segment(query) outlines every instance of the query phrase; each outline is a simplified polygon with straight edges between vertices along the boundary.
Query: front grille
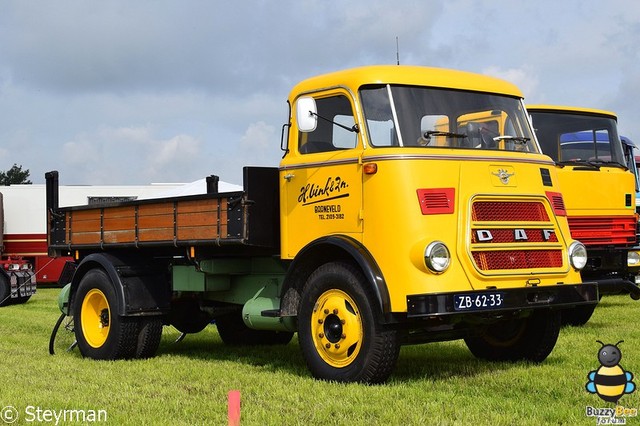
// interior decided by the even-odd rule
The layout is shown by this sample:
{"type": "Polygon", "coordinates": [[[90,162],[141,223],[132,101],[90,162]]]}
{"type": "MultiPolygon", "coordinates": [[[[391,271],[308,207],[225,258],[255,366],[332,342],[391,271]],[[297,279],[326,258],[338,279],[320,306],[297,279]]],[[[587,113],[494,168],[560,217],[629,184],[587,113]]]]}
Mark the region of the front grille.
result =
{"type": "Polygon", "coordinates": [[[512,221],[525,221],[529,222],[550,221],[544,205],[540,202],[531,202],[527,201],[519,202],[512,202],[481,201],[473,203],[472,216],[472,221],[495,221],[499,222],[512,221]]]}
{"type": "Polygon", "coordinates": [[[636,224],[635,217],[631,216],[592,216],[588,217],[568,217],[568,221],[572,238],[580,241],[587,246],[616,245],[630,246],[636,244],[636,224]]]}
{"type": "Polygon", "coordinates": [[[505,269],[510,270],[530,269],[551,268],[559,268],[563,266],[562,250],[509,250],[506,251],[473,252],[473,257],[478,268],[484,271],[505,269]]]}
{"type": "Polygon", "coordinates": [[[546,199],[516,201],[510,200],[488,200],[478,197],[472,204],[471,213],[470,252],[478,270],[487,273],[495,272],[502,275],[507,271],[522,271],[527,270],[538,273],[566,267],[564,252],[555,222],[549,219],[553,217],[549,206],[545,203],[546,199]]]}

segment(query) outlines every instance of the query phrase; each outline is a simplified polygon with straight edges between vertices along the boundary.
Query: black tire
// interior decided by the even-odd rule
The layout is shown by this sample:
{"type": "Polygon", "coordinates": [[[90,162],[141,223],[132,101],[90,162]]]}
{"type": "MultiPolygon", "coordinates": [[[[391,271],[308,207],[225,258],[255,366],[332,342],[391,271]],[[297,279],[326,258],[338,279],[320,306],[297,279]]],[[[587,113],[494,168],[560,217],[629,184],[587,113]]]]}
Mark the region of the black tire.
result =
{"type": "Polygon", "coordinates": [[[212,320],[212,316],[201,310],[197,300],[188,298],[173,300],[171,306],[171,310],[168,317],[169,324],[173,326],[182,333],[197,333],[203,330],[212,320]]]}
{"type": "Polygon", "coordinates": [[[552,351],[557,341],[561,324],[560,311],[536,310],[528,317],[515,320],[507,320],[488,327],[482,335],[465,338],[465,343],[474,356],[478,358],[493,361],[511,361],[526,360],[538,363],[544,361],[552,351]]]}
{"type": "Polygon", "coordinates": [[[291,340],[294,333],[283,331],[257,330],[247,327],[242,319],[241,312],[239,311],[233,313],[217,317],[215,321],[221,340],[228,345],[242,346],[253,345],[287,345],[291,340]]]}
{"type": "Polygon", "coordinates": [[[7,306],[13,304],[14,300],[10,297],[11,289],[7,278],[4,274],[0,274],[0,307],[7,306]]]}
{"type": "Polygon", "coordinates": [[[584,305],[578,306],[568,309],[562,311],[562,326],[582,326],[586,324],[589,320],[593,314],[597,305],[593,304],[591,305],[584,305]]]}
{"type": "Polygon", "coordinates": [[[134,358],[137,349],[139,325],[135,318],[122,317],[118,315],[120,302],[116,296],[114,286],[105,272],[99,269],[92,269],[81,280],[73,300],[74,328],[79,350],[83,356],[95,359],[104,359],[108,360],[134,358]]]}
{"type": "Polygon", "coordinates": [[[161,317],[144,317],[138,319],[138,341],[137,343],[135,357],[143,359],[155,356],[161,340],[163,327],[163,322],[161,317]]]}
{"type": "Polygon", "coordinates": [[[397,331],[385,329],[377,322],[374,312],[377,302],[363,274],[352,265],[340,262],[323,264],[309,277],[302,292],[298,318],[298,333],[301,350],[307,365],[313,376],[319,379],[341,382],[381,383],[385,381],[393,371],[399,354],[400,344],[397,331]]]}

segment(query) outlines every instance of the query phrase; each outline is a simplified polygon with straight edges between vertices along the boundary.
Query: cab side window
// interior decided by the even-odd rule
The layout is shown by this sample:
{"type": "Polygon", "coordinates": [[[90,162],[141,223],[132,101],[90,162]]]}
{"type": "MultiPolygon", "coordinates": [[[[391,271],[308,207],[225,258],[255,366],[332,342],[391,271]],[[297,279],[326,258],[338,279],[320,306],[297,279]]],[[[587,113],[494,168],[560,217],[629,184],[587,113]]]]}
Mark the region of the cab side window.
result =
{"type": "Polygon", "coordinates": [[[303,133],[299,132],[300,150],[301,154],[307,154],[340,150],[345,149],[355,148],[357,144],[357,133],[352,130],[347,130],[353,128],[355,122],[351,104],[346,96],[342,95],[338,95],[324,98],[316,99],[317,111],[317,127],[313,132],[303,133]]]}

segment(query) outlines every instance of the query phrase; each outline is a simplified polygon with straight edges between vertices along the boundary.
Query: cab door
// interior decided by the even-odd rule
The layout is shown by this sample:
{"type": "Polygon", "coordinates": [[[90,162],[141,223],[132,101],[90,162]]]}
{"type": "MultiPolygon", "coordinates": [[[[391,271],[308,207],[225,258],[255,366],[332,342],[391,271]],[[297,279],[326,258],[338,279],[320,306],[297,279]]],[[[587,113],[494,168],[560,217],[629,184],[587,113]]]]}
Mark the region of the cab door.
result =
{"type": "MultiPolygon", "coordinates": [[[[316,121],[313,131],[299,131],[297,124],[291,126],[288,150],[280,165],[281,229],[282,258],[294,258],[300,249],[312,241],[323,236],[338,234],[348,235],[360,241],[363,224],[361,215],[362,203],[362,177],[360,159],[362,143],[355,117],[351,97],[345,92],[336,91],[313,94],[316,110],[314,117],[316,121]]],[[[295,116],[291,122],[296,123],[295,116]]]]}

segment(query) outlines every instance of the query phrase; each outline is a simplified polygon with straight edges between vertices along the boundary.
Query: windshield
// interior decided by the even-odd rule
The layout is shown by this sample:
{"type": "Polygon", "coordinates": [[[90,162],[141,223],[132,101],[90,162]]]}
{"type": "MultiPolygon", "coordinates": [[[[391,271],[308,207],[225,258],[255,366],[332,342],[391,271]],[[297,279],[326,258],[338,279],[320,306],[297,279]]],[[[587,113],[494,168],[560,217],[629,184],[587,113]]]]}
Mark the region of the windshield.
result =
{"type": "Polygon", "coordinates": [[[557,162],[562,163],[572,163],[617,164],[624,165],[625,163],[621,142],[617,132],[617,123],[613,118],[603,117],[586,114],[570,114],[554,112],[532,112],[531,115],[534,128],[543,151],[557,162]]]}
{"type": "Polygon", "coordinates": [[[370,144],[375,147],[440,147],[470,149],[503,150],[538,152],[530,128],[521,100],[517,98],[490,94],[438,88],[386,85],[364,86],[360,91],[370,144]]]}

